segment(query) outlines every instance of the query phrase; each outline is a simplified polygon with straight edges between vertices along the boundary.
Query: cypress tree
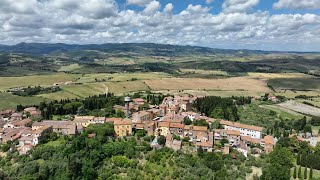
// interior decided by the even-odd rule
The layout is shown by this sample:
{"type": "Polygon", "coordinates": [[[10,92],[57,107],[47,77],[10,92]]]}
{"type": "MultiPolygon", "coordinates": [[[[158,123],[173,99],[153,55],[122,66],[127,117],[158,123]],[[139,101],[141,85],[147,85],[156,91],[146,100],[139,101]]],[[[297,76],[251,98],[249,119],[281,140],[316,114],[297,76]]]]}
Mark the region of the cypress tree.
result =
{"type": "Polygon", "coordinates": [[[312,179],[313,177],[313,168],[311,166],[309,174],[309,179],[312,179]]]}
{"type": "Polygon", "coordinates": [[[297,169],[296,171],[296,166],[294,167],[293,178],[296,179],[296,175],[297,171],[296,173],[297,169]]]}
{"type": "Polygon", "coordinates": [[[296,162],[297,160],[297,165],[300,165],[300,160],[301,160],[300,156],[300,152],[298,152],[296,162]]]}
{"type": "Polygon", "coordinates": [[[303,151],[301,155],[301,158],[300,165],[305,166],[306,166],[306,162],[307,152],[303,151]]]}
{"type": "Polygon", "coordinates": [[[307,165],[305,168],[304,175],[304,179],[307,179],[307,165]]]}
{"type": "Polygon", "coordinates": [[[301,166],[299,166],[298,173],[298,177],[299,179],[302,178],[301,173],[301,166]]]}

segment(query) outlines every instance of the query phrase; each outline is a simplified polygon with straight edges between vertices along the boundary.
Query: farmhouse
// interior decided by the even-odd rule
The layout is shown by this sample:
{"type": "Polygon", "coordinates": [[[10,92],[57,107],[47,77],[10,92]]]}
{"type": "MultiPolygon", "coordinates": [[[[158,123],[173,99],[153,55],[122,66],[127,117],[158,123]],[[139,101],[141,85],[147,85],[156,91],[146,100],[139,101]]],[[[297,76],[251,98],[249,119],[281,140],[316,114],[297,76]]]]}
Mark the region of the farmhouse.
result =
{"type": "Polygon", "coordinates": [[[229,121],[221,120],[220,123],[224,128],[224,129],[231,130],[235,130],[240,131],[240,135],[245,136],[249,136],[253,138],[260,139],[261,139],[262,131],[263,128],[261,127],[249,125],[229,121]]]}

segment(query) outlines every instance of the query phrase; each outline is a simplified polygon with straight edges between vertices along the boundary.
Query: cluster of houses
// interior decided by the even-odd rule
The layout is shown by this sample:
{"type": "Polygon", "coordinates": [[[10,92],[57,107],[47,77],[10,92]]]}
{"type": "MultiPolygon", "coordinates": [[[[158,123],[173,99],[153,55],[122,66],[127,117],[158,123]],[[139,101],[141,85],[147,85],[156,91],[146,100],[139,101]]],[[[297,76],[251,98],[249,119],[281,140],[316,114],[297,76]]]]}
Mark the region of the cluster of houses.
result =
{"type": "MultiPolygon", "coordinates": [[[[217,150],[225,153],[229,153],[230,146],[247,156],[249,152],[257,153],[264,152],[268,153],[272,151],[277,140],[271,136],[266,136],[262,137],[262,127],[252,126],[224,120],[218,120],[224,129],[210,129],[206,126],[202,126],[188,125],[184,124],[184,119],[187,118],[192,121],[205,120],[209,125],[217,120],[192,111],[192,103],[198,97],[180,96],[173,97],[166,97],[159,106],[150,106],[150,109],[138,111],[137,106],[144,104],[144,100],[140,98],[134,100],[129,106],[131,116],[124,119],[114,118],[108,119],[107,117],[106,121],[113,122],[117,136],[131,136],[135,130],[145,130],[147,135],[153,135],[156,137],[161,135],[166,137],[166,146],[176,150],[183,149],[182,139],[191,143],[194,151],[200,149],[210,152],[214,151],[215,144],[220,144],[220,141],[224,139],[228,141],[225,145],[217,150]]],[[[116,108],[126,111],[125,107],[116,106],[116,108]]],[[[152,145],[157,145],[154,141],[152,145]]]]}
{"type": "MultiPolygon", "coordinates": [[[[0,112],[0,142],[5,143],[16,140],[20,143],[16,146],[21,154],[25,154],[31,149],[39,143],[46,133],[55,132],[62,135],[75,135],[82,132],[84,128],[88,127],[91,124],[113,123],[115,132],[118,137],[132,136],[135,131],[142,130],[149,136],[156,136],[150,146],[159,147],[157,136],[165,136],[166,140],[165,146],[177,150],[192,147],[193,152],[201,149],[208,152],[220,151],[228,155],[231,147],[242,153],[246,156],[250,153],[262,153],[260,152],[271,153],[278,139],[268,135],[263,137],[262,132],[263,128],[261,127],[243,124],[224,120],[217,120],[196,112],[192,112],[192,102],[199,97],[181,96],[174,97],[165,97],[161,105],[150,105],[146,110],[140,110],[140,106],[145,104],[145,100],[141,98],[137,98],[130,102],[127,107],[118,105],[113,108],[124,111],[128,116],[125,118],[110,118],[90,116],[74,116],[74,120],[56,121],[45,120],[40,122],[32,122],[31,117],[37,117],[42,115],[35,107],[26,108],[23,112],[16,112],[13,110],[8,110],[0,112]],[[192,123],[189,125],[184,124],[185,119],[195,122],[200,120],[205,121],[210,125],[216,121],[220,121],[221,129],[211,129],[207,126],[197,126],[192,123]],[[221,147],[222,141],[227,142],[221,147]]],[[[313,140],[309,142],[315,144],[318,142],[313,140]]]]}

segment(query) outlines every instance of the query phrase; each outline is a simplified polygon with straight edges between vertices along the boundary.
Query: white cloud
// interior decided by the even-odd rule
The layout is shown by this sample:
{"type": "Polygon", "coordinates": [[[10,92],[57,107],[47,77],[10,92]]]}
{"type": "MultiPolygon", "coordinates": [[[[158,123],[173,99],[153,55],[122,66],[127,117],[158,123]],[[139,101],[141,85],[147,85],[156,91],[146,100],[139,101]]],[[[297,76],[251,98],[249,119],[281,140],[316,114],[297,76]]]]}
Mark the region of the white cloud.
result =
{"type": "Polygon", "coordinates": [[[225,0],[222,6],[224,12],[228,13],[239,12],[246,12],[251,9],[255,6],[258,5],[259,1],[260,0],[225,0]]]}
{"type": "Polygon", "coordinates": [[[153,1],[151,2],[147,5],[143,11],[144,13],[148,14],[152,14],[159,10],[161,6],[159,2],[157,1],[153,1]]]}
{"type": "Polygon", "coordinates": [[[18,43],[22,41],[27,42],[97,43],[118,42],[146,42],[209,46],[223,48],[246,48],[280,50],[301,50],[302,47],[320,51],[320,39],[319,35],[320,23],[320,16],[315,14],[280,14],[272,15],[268,12],[252,11],[252,7],[258,4],[258,0],[225,0],[222,12],[216,14],[212,14],[209,7],[202,5],[191,4],[179,13],[174,13],[173,4],[167,3],[161,12],[161,5],[158,1],[152,0],[143,5],[145,10],[118,10],[118,5],[112,0],[37,0],[23,1],[23,6],[16,1],[10,0],[0,0],[0,44],[7,44],[18,43]]]}
{"type": "Polygon", "coordinates": [[[320,9],[320,0],[279,0],[279,1],[273,4],[273,8],[276,9],[320,9]]]}
{"type": "Polygon", "coordinates": [[[165,7],[163,11],[164,11],[164,12],[169,14],[170,12],[171,14],[174,7],[172,3],[168,3],[165,7]]]}
{"type": "Polygon", "coordinates": [[[133,5],[144,6],[148,4],[152,1],[154,0],[127,0],[127,3],[133,5]]]}

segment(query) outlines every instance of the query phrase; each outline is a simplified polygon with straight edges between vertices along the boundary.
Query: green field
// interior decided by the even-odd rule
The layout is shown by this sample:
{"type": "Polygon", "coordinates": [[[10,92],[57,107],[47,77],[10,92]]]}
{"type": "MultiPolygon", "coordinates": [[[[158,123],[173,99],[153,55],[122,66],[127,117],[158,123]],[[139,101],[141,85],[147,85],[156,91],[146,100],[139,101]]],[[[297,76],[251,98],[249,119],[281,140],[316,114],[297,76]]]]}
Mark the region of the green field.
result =
{"type": "Polygon", "coordinates": [[[281,117],[285,119],[298,119],[303,118],[304,115],[298,113],[284,108],[279,106],[271,105],[260,105],[259,107],[266,109],[271,110],[277,113],[279,117],[281,117]]]}
{"type": "Polygon", "coordinates": [[[9,93],[0,93],[0,110],[8,108],[13,108],[15,109],[18,104],[27,105],[34,105],[38,104],[44,100],[43,98],[39,97],[26,97],[16,96],[9,93]]]}
{"type": "Polygon", "coordinates": [[[281,89],[285,89],[302,90],[320,90],[320,79],[313,78],[315,79],[307,78],[277,78],[273,79],[268,80],[268,84],[272,86],[273,88],[277,90],[281,89]]]}
{"type": "Polygon", "coordinates": [[[268,127],[272,126],[275,121],[286,120],[296,120],[302,118],[303,116],[299,114],[294,112],[290,112],[286,110],[283,110],[272,105],[261,104],[258,102],[253,101],[252,104],[246,105],[239,107],[239,113],[240,121],[241,123],[257,125],[257,126],[268,127]]]}
{"type": "Polygon", "coordinates": [[[34,75],[30,76],[14,77],[1,77],[0,80],[0,91],[4,91],[10,89],[8,88],[21,87],[27,86],[46,85],[52,85],[55,83],[62,83],[72,81],[74,81],[82,75],[76,74],[54,73],[56,74],[46,75],[34,75]]]}

